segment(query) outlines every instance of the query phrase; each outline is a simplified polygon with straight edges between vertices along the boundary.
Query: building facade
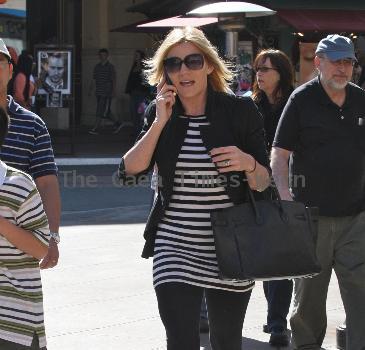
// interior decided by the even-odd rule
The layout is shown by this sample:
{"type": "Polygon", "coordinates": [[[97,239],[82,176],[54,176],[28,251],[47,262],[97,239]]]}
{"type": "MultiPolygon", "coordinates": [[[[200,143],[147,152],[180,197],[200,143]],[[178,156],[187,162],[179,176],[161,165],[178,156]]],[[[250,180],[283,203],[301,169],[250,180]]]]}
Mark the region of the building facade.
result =
{"type": "MultiPolygon", "coordinates": [[[[121,121],[130,121],[129,108],[129,97],[125,92],[127,77],[132,64],[135,50],[152,51],[164,31],[136,32],[134,24],[140,21],[170,17],[184,14],[199,4],[213,1],[175,0],[8,0],[0,0],[0,32],[3,38],[19,52],[26,48],[33,52],[39,66],[40,62],[37,56],[39,49],[54,50],[63,49],[72,51],[70,87],[71,93],[64,96],[62,108],[50,109],[46,107],[46,97],[41,95],[37,99],[37,105],[50,129],[60,129],[66,132],[72,129],[77,132],[85,130],[94,123],[96,102],[94,97],[88,95],[94,65],[98,62],[97,52],[101,48],[107,48],[110,53],[110,61],[115,65],[117,78],[116,93],[112,106],[113,114],[121,121]]],[[[239,32],[240,51],[242,62],[252,59],[260,47],[274,47],[282,49],[293,59],[294,63],[299,62],[299,42],[316,42],[327,33],[333,31],[350,33],[351,28],[365,28],[361,14],[365,14],[365,3],[359,7],[358,0],[348,0],[345,4],[337,0],[324,1],[306,0],[251,0],[251,2],[266,6],[277,11],[275,16],[251,19],[247,19],[246,28],[239,32]],[[342,21],[332,20],[336,13],[341,15],[342,21]]],[[[224,33],[218,29],[218,24],[203,27],[224,53],[224,33]]],[[[360,29],[353,36],[361,35],[360,29]]],[[[363,47],[365,40],[359,40],[363,47]]]]}

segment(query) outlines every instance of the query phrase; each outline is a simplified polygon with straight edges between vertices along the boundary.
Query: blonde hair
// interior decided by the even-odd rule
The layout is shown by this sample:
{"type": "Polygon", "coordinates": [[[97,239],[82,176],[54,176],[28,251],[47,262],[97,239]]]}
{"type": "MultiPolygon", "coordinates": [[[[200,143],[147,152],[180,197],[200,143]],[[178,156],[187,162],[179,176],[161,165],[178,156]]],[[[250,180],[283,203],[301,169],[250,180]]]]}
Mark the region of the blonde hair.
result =
{"type": "Polygon", "coordinates": [[[208,81],[213,89],[213,90],[223,92],[228,92],[230,91],[228,83],[233,79],[233,75],[229,68],[227,63],[223,59],[219,57],[217,50],[206,37],[202,31],[194,27],[187,26],[172,29],[160,45],[153,57],[144,61],[146,68],[144,72],[147,80],[150,85],[157,85],[163,75],[163,61],[172,47],[181,43],[188,42],[196,46],[202,53],[207,63],[214,68],[212,72],[208,77],[208,81]]]}

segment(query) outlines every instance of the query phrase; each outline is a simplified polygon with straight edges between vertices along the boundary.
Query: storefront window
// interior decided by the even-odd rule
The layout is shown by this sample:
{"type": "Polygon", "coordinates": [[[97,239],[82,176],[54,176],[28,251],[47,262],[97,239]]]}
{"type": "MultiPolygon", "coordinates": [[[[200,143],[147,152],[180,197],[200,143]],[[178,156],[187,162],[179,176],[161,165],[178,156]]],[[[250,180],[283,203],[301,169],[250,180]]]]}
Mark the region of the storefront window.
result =
{"type": "Polygon", "coordinates": [[[0,0],[0,36],[4,41],[8,47],[10,52],[14,55],[14,54],[19,55],[22,50],[26,48],[26,0],[0,0]]]}

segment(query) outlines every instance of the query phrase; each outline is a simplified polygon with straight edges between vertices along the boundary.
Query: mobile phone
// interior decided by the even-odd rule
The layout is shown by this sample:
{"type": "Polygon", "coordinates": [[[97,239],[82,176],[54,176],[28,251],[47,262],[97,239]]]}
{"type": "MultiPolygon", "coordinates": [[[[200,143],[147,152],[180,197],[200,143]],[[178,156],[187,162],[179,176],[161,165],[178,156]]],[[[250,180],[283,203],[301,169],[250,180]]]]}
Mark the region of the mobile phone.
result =
{"type": "MultiPolygon", "coordinates": [[[[165,79],[166,84],[170,85],[174,85],[171,80],[171,79],[168,74],[166,70],[167,69],[164,69],[164,73],[165,79]]],[[[177,100],[179,100],[179,98],[176,93],[175,91],[174,94],[174,95],[177,100]]]]}
{"type": "Polygon", "coordinates": [[[164,73],[166,84],[170,85],[174,85],[173,84],[166,70],[165,68],[164,73]]]}

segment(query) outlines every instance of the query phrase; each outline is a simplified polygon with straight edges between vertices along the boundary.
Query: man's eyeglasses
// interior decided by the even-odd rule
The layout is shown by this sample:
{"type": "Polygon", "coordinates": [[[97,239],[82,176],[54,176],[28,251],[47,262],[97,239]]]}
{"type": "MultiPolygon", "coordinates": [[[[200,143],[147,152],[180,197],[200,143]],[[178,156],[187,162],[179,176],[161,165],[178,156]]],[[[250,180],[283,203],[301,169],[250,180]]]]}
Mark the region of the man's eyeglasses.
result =
{"type": "Polygon", "coordinates": [[[184,59],[182,59],[178,57],[169,57],[165,59],[164,58],[163,65],[167,73],[175,73],[180,71],[183,63],[184,63],[187,68],[191,70],[199,70],[203,68],[204,62],[204,58],[202,54],[189,54],[191,55],[187,55],[184,59]]]}
{"type": "Polygon", "coordinates": [[[278,69],[271,67],[261,66],[254,69],[254,71],[255,73],[260,72],[265,73],[271,70],[276,70],[278,69]]]}

